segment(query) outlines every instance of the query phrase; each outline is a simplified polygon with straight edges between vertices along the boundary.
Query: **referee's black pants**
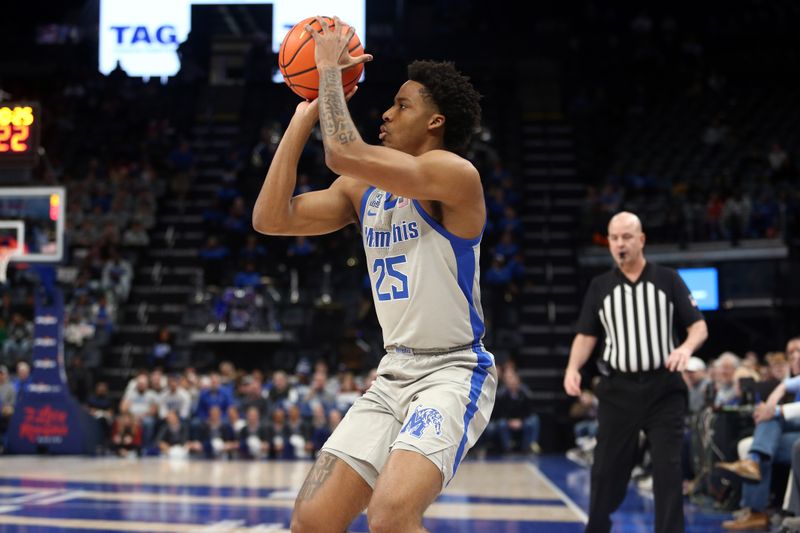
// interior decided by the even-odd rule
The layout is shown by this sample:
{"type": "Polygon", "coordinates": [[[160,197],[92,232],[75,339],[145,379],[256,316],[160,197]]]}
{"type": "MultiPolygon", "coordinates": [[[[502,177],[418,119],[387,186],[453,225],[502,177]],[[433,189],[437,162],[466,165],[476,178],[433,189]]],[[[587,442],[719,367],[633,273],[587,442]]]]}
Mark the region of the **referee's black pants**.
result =
{"type": "Polygon", "coordinates": [[[597,441],[591,475],[589,518],[585,533],[608,533],[611,528],[610,516],[623,502],[632,470],[636,462],[640,430],[645,431],[649,442],[653,466],[653,482],[655,505],[654,533],[680,533],[684,531],[681,460],[681,448],[684,420],[687,407],[687,389],[679,373],[664,370],[629,375],[618,373],[602,378],[595,391],[599,400],[597,441]]]}

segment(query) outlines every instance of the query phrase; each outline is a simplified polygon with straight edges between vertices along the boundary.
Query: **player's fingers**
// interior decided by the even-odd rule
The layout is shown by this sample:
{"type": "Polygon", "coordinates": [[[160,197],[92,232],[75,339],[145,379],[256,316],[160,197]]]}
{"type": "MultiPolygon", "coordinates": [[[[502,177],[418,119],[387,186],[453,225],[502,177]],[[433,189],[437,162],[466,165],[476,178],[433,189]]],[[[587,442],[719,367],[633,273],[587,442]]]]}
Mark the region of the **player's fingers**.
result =
{"type": "Polygon", "coordinates": [[[355,28],[351,26],[348,30],[346,36],[346,42],[349,43],[352,38],[355,34],[355,28]]]}
{"type": "Polygon", "coordinates": [[[319,34],[317,30],[311,25],[307,24],[304,28],[311,36],[315,40],[319,34]]]}
{"type": "Polygon", "coordinates": [[[372,61],[375,58],[370,54],[363,54],[358,56],[352,57],[353,63],[355,65],[356,65],[372,61]]]}

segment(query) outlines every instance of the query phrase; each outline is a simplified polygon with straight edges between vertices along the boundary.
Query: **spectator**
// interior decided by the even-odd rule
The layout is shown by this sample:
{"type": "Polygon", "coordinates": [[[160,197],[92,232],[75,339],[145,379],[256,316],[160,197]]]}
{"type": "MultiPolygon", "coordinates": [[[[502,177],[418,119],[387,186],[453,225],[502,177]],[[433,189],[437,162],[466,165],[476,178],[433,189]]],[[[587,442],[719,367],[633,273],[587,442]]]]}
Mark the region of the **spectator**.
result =
{"type": "Polygon", "coordinates": [[[716,116],[705,130],[702,137],[702,140],[705,145],[709,147],[715,147],[725,142],[727,138],[729,131],[728,127],[724,124],[721,116],[716,116]]]}
{"type": "Polygon", "coordinates": [[[0,451],[4,442],[4,438],[8,425],[13,414],[16,400],[16,392],[13,386],[9,381],[8,370],[5,365],[0,365],[0,451]]]}
{"type": "Polygon", "coordinates": [[[232,405],[228,410],[228,423],[233,430],[235,435],[238,435],[241,430],[246,424],[246,419],[243,419],[239,413],[239,411],[236,407],[232,405]]]}
{"type": "Polygon", "coordinates": [[[511,206],[506,206],[504,210],[504,216],[499,225],[500,231],[504,233],[511,233],[515,238],[522,237],[523,223],[519,218],[515,209],[511,206]]]}
{"type": "Polygon", "coordinates": [[[248,411],[254,408],[265,417],[270,410],[270,402],[264,394],[260,380],[251,375],[243,377],[240,386],[241,396],[239,402],[240,409],[247,415],[248,411]]]}
{"type": "Polygon", "coordinates": [[[724,202],[718,193],[712,192],[706,206],[706,213],[705,217],[706,221],[706,231],[707,235],[710,240],[719,240],[723,233],[721,222],[722,220],[722,211],[724,207],[724,202]]]}
{"type": "Polygon", "coordinates": [[[340,383],[339,390],[336,396],[336,409],[342,412],[346,412],[361,395],[361,392],[355,381],[354,373],[347,371],[340,374],[340,383]]]}
{"type": "Polygon", "coordinates": [[[111,249],[110,258],[105,264],[103,268],[101,285],[104,290],[113,292],[116,298],[117,302],[127,302],[130,291],[133,275],[133,271],[130,262],[123,258],[115,247],[111,249]]]}
{"type": "Polygon", "coordinates": [[[208,420],[212,409],[216,406],[220,411],[220,415],[225,414],[232,403],[232,399],[226,391],[221,389],[221,384],[220,375],[215,372],[210,375],[209,388],[201,392],[199,398],[195,414],[195,417],[202,421],[208,420]]]}
{"type": "Polygon", "coordinates": [[[740,364],[740,360],[736,355],[731,352],[725,352],[718,357],[714,363],[714,386],[715,390],[714,403],[714,407],[720,407],[728,405],[734,405],[738,403],[734,379],[734,375],[740,364]]]}
{"type": "Polygon", "coordinates": [[[510,230],[503,233],[500,241],[495,248],[495,255],[501,255],[506,263],[519,252],[519,245],[515,242],[513,233],[510,230]]]}
{"type": "Polygon", "coordinates": [[[235,366],[229,361],[221,361],[219,364],[218,369],[220,377],[220,388],[226,392],[232,400],[235,393],[235,386],[237,378],[237,372],[235,366]]]}
{"type": "Polygon", "coordinates": [[[93,389],[92,378],[92,373],[84,366],[83,357],[79,354],[75,354],[69,361],[67,369],[68,386],[71,393],[82,405],[86,402],[89,392],[93,389]]]}
{"type": "Polygon", "coordinates": [[[106,450],[109,445],[111,428],[113,421],[113,405],[109,393],[108,384],[103,381],[99,381],[95,385],[93,394],[89,396],[86,402],[86,406],[91,416],[96,420],[99,434],[101,437],[101,449],[106,450]]]}
{"type": "Polygon", "coordinates": [[[538,443],[540,424],[539,417],[532,412],[533,404],[533,395],[530,389],[522,383],[518,374],[513,367],[508,366],[503,373],[503,385],[497,392],[495,415],[497,423],[497,432],[500,442],[501,452],[508,453],[515,449],[513,442],[516,439],[516,448],[525,453],[533,452],[538,454],[540,450],[538,443]]]}
{"type": "Polygon", "coordinates": [[[309,440],[307,449],[312,457],[316,457],[318,452],[330,436],[331,431],[325,409],[321,402],[312,403],[311,432],[311,437],[309,440]]]}
{"type": "Polygon", "coordinates": [[[253,261],[258,265],[264,262],[267,256],[267,250],[265,246],[259,243],[257,235],[250,234],[246,237],[244,246],[239,250],[239,258],[243,260],[249,260],[253,261]]]}
{"type": "Polygon", "coordinates": [[[169,374],[167,381],[167,388],[161,395],[159,399],[159,414],[160,418],[165,419],[167,414],[171,411],[175,412],[182,421],[188,421],[191,411],[191,398],[189,392],[184,389],[180,386],[180,376],[176,374],[169,374]]]}
{"type": "Polygon", "coordinates": [[[28,320],[19,312],[12,313],[11,321],[7,328],[6,340],[3,346],[3,355],[6,361],[13,362],[22,359],[30,359],[32,354],[33,340],[33,324],[28,320]]]}
{"type": "Polygon", "coordinates": [[[121,457],[128,457],[132,455],[140,455],[142,447],[142,427],[135,417],[128,412],[123,411],[117,417],[112,428],[111,437],[112,447],[115,453],[121,457]]]}
{"type": "Polygon", "coordinates": [[[173,358],[172,335],[168,327],[162,326],[158,332],[156,341],[153,346],[150,354],[148,358],[148,363],[150,367],[159,366],[168,370],[173,367],[173,358]]]}
{"type": "Polygon", "coordinates": [[[302,400],[302,405],[306,415],[311,417],[316,410],[316,406],[319,405],[325,413],[335,406],[336,400],[335,395],[330,393],[327,389],[327,375],[322,371],[316,371],[313,375],[309,386],[305,395],[302,400]]]}
{"type": "Polygon", "coordinates": [[[280,409],[285,408],[288,404],[295,403],[299,400],[297,393],[290,383],[286,371],[278,370],[273,373],[272,380],[268,395],[269,400],[273,408],[280,409]]]}
{"type": "Polygon", "coordinates": [[[135,386],[132,390],[128,390],[123,397],[120,410],[128,413],[136,420],[137,424],[141,424],[142,432],[142,439],[140,444],[146,446],[150,444],[154,436],[157,417],[158,401],[159,399],[157,394],[149,388],[149,380],[146,374],[141,374],[137,376],[135,386]]]}
{"type": "Polygon", "coordinates": [[[155,366],[152,370],[149,377],[149,384],[151,389],[159,396],[166,390],[167,386],[167,377],[164,375],[163,370],[160,366],[155,366]]]}
{"type": "Polygon", "coordinates": [[[203,247],[199,250],[198,255],[202,263],[206,284],[219,286],[222,281],[222,276],[225,269],[225,263],[230,255],[229,249],[225,246],[221,244],[216,236],[210,235],[203,247]]]}
{"type": "Polygon", "coordinates": [[[239,431],[239,449],[242,456],[246,458],[255,459],[259,459],[267,457],[270,451],[270,441],[268,429],[261,421],[262,413],[256,406],[251,406],[246,409],[246,425],[239,431]]]}
{"type": "Polygon", "coordinates": [[[187,442],[188,444],[188,429],[181,421],[176,411],[171,410],[166,413],[165,422],[160,428],[155,440],[162,455],[168,455],[169,457],[178,458],[186,457],[188,453],[187,442]]]}
{"type": "MultiPolygon", "coordinates": [[[[753,415],[756,425],[751,446],[746,458],[727,463],[718,463],[717,467],[732,473],[747,482],[742,485],[742,506],[744,511],[732,520],[723,523],[724,529],[766,529],[769,525],[769,519],[766,512],[771,484],[772,463],[777,462],[785,464],[791,461],[790,455],[793,443],[800,440],[800,418],[793,416],[783,416],[783,407],[779,407],[779,403],[787,391],[796,395],[800,393],[800,377],[796,377],[783,382],[774,389],[767,400],[758,404],[753,415]]],[[[800,350],[800,337],[791,339],[787,344],[786,352],[790,353],[794,350],[800,350]]]]}
{"type": "Polygon", "coordinates": [[[778,174],[786,173],[789,168],[789,160],[788,155],[778,142],[772,145],[772,146],[770,151],[767,156],[768,163],[773,173],[778,174]]]}
{"type": "Polygon", "coordinates": [[[22,395],[27,389],[30,376],[30,365],[25,361],[18,361],[16,367],[16,376],[11,380],[15,391],[17,401],[18,403],[22,395]]]}
{"type": "Polygon", "coordinates": [[[277,459],[287,459],[291,457],[293,451],[290,442],[290,436],[288,424],[286,422],[286,413],[283,408],[279,407],[273,410],[269,426],[270,450],[270,458],[277,459]]]}
{"type": "Polygon", "coordinates": [[[306,237],[298,236],[294,240],[289,246],[287,250],[287,256],[295,260],[295,262],[302,262],[302,258],[308,257],[316,250],[316,246],[310,241],[306,237]]]}
{"type": "Polygon", "coordinates": [[[208,417],[199,427],[193,440],[189,445],[190,451],[203,453],[206,457],[211,458],[223,456],[229,456],[231,452],[238,448],[238,442],[232,427],[223,420],[223,412],[219,405],[212,405],[208,411],[208,417]]]}
{"type": "Polygon", "coordinates": [[[255,289],[261,287],[261,276],[259,272],[257,272],[255,262],[251,260],[246,260],[244,263],[244,268],[235,274],[234,279],[234,286],[238,288],[246,288],[250,287],[255,289]]]}
{"type": "Polygon", "coordinates": [[[769,368],[769,378],[779,383],[780,383],[791,377],[790,372],[789,365],[785,355],[783,352],[771,352],[764,355],[769,368]]]}
{"type": "Polygon", "coordinates": [[[148,233],[140,222],[134,221],[131,227],[127,230],[125,232],[122,239],[122,245],[129,247],[145,247],[150,245],[150,239],[148,233]]]}
{"type": "Polygon", "coordinates": [[[708,389],[711,385],[711,381],[706,375],[706,365],[703,360],[693,355],[689,360],[686,369],[683,374],[684,380],[688,388],[688,405],[690,414],[697,413],[705,407],[708,389]]]}
{"type": "Polygon", "coordinates": [[[288,407],[288,417],[287,426],[289,453],[290,458],[294,459],[310,457],[309,451],[307,447],[310,442],[310,430],[302,418],[299,406],[295,404],[288,407]]]}
{"type": "Polygon", "coordinates": [[[737,246],[739,242],[748,232],[748,223],[750,219],[751,205],[748,197],[744,196],[740,191],[736,191],[728,197],[724,204],[721,214],[721,218],[722,226],[727,237],[733,246],[737,246]]]}
{"type": "Polygon", "coordinates": [[[570,408],[569,417],[576,421],[573,428],[576,447],[568,450],[566,454],[567,458],[582,466],[591,466],[593,459],[593,452],[596,445],[598,399],[591,390],[583,390],[580,395],[570,408]]]}

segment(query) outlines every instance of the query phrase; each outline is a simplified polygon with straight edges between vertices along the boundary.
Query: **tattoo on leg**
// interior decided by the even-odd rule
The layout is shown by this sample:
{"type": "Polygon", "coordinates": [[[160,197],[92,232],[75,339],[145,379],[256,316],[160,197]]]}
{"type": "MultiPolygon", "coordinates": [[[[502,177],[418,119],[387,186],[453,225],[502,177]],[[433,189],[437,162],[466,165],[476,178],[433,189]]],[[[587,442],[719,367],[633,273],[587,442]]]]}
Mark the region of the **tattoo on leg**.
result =
{"type": "Polygon", "coordinates": [[[303,501],[307,501],[312,499],[318,489],[322,486],[332,473],[338,459],[334,455],[322,452],[306,478],[304,483],[298,494],[298,500],[303,501]]]}
{"type": "Polygon", "coordinates": [[[327,68],[322,70],[320,84],[320,121],[324,138],[333,138],[341,144],[347,144],[355,141],[357,137],[355,127],[349,115],[345,98],[341,86],[341,71],[337,68],[327,68]]]}

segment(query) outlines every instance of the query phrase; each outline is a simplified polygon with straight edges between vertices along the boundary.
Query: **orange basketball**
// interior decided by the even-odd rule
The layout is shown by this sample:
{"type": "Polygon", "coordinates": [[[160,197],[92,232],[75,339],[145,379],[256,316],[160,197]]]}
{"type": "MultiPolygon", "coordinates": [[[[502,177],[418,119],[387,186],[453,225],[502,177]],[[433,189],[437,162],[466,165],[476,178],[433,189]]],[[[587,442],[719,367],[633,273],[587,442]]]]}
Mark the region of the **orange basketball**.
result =
{"type": "MultiPolygon", "coordinates": [[[[322,28],[313,16],[296,24],[287,34],[281,44],[278,56],[279,67],[286,83],[295,93],[305,99],[312,100],[318,98],[319,84],[319,77],[315,62],[315,43],[312,36],[305,30],[305,26],[313,22],[312,27],[318,31],[322,28]]],[[[364,67],[363,62],[342,72],[343,86],[346,94],[355,86],[362,74],[364,67]]],[[[358,56],[364,53],[363,47],[357,35],[353,35],[348,45],[349,55],[358,56]]],[[[343,23],[339,30],[346,34],[350,26],[343,23]]],[[[322,17],[332,24],[333,20],[329,17],[322,17]]]]}

